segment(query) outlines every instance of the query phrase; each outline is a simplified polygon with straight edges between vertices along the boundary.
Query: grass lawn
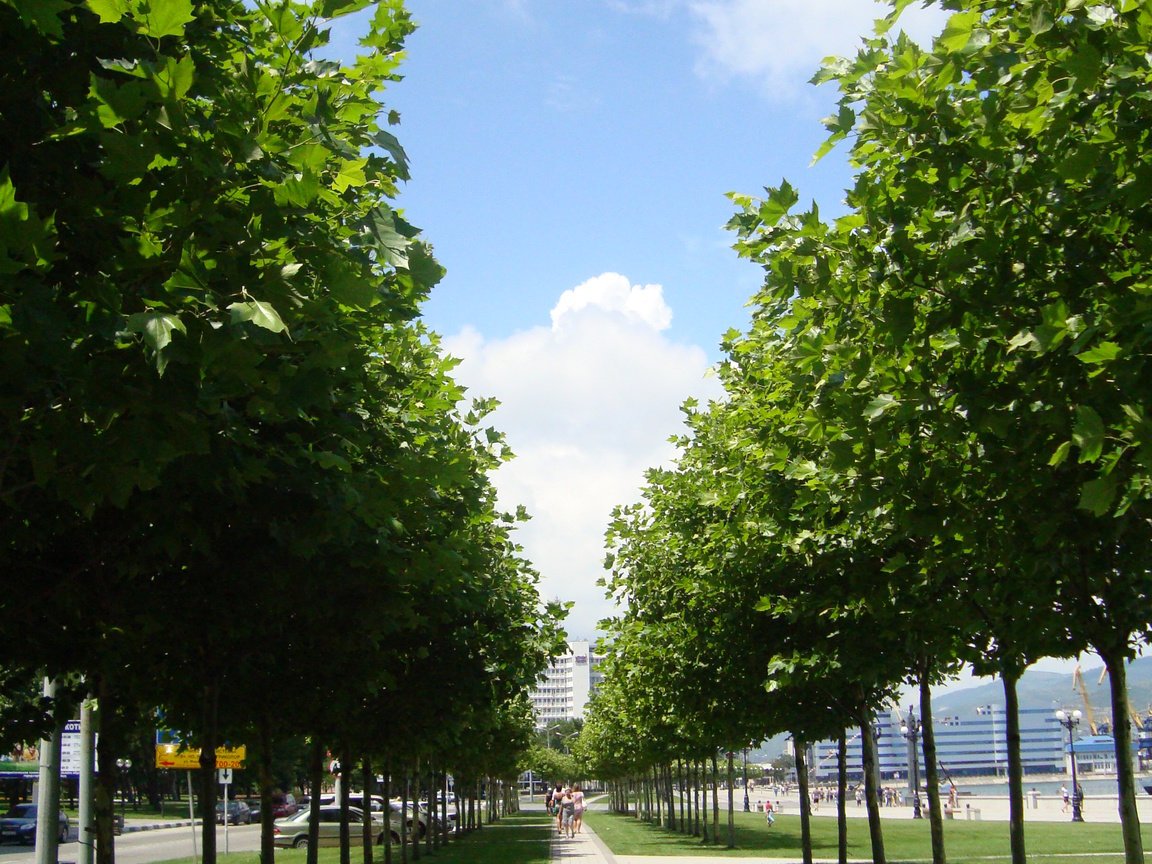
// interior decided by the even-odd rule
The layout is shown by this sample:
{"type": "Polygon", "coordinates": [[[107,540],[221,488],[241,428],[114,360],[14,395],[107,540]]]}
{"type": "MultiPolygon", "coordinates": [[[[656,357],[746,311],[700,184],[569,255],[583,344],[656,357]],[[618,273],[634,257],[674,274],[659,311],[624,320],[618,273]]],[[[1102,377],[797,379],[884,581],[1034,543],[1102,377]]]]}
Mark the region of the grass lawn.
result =
{"type": "MultiPolygon", "coordinates": [[[[441,864],[548,864],[553,821],[544,812],[512,814],[499,822],[470,833],[429,855],[425,854],[425,848],[421,846],[421,860],[441,864]]],[[[259,855],[256,851],[217,856],[218,864],[259,864],[259,855]]],[[[304,850],[281,849],[276,852],[276,864],[304,864],[307,855],[304,850]]],[[[339,864],[339,847],[323,847],[318,850],[319,864],[339,864]]],[[[383,848],[375,847],[374,863],[383,864],[383,848]]],[[[361,862],[360,846],[356,845],[352,850],[352,862],[361,862]]],[[[174,860],[168,864],[195,864],[191,858],[174,860]]],[[[393,863],[401,860],[399,850],[393,849],[393,863]]],[[[408,861],[413,861],[410,851],[408,861]]]]}
{"type": "MultiPolygon", "coordinates": [[[[727,850],[727,814],[721,812],[720,844],[702,844],[700,838],[683,836],[631,818],[605,812],[586,813],[585,820],[616,855],[714,855],[718,857],[797,857],[800,853],[800,817],[784,814],[770,830],[760,814],[735,813],[736,849],[727,850]]],[[[1042,858],[1055,864],[1106,864],[1124,861],[1120,824],[1027,822],[1024,837],[1029,859],[1042,858]]],[[[945,848],[950,864],[1010,858],[1008,822],[945,821],[945,848]]],[[[886,856],[890,862],[931,862],[929,821],[889,820],[882,823],[886,856]]],[[[835,818],[812,818],[813,853],[816,858],[836,858],[838,853],[837,822],[835,818]]],[[[848,858],[865,859],[872,857],[866,819],[851,817],[848,821],[848,858]]],[[[1152,834],[1145,829],[1144,841],[1147,848],[1152,834]]]]}

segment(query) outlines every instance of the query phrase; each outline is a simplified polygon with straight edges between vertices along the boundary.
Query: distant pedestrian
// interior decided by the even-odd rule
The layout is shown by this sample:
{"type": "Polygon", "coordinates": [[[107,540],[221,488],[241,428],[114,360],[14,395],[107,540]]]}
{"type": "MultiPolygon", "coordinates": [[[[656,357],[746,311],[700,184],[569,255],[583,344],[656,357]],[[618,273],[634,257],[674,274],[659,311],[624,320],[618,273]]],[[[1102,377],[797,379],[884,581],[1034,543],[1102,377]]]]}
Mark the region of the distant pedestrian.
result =
{"type": "Polygon", "coordinates": [[[764,812],[767,823],[771,828],[775,821],[774,809],[772,801],[770,799],[765,801],[764,806],[764,812]]]}
{"type": "Polygon", "coordinates": [[[563,791],[560,804],[561,834],[565,834],[568,838],[572,838],[574,834],[575,802],[572,794],[572,790],[566,788],[563,791]]]}
{"type": "Polygon", "coordinates": [[[585,797],[580,785],[576,784],[573,789],[574,811],[574,827],[575,833],[581,833],[582,825],[582,818],[585,807],[585,797]]]}
{"type": "Polygon", "coordinates": [[[1062,798],[1062,807],[1061,812],[1066,813],[1070,804],[1070,798],[1069,791],[1066,786],[1062,784],[1060,788],[1060,794],[1062,798]]]}
{"type": "Polygon", "coordinates": [[[1078,782],[1075,787],[1074,795],[1075,797],[1075,808],[1083,814],[1083,808],[1085,795],[1082,787],[1078,782]]]}

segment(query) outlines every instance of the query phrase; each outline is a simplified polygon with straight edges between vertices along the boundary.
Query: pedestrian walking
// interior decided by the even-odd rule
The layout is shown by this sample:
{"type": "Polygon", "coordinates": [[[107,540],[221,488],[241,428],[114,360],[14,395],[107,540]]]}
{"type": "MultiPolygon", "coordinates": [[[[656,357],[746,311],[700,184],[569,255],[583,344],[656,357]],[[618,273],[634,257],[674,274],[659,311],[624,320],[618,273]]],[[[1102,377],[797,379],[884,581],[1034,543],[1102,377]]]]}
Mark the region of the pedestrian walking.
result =
{"type": "Polygon", "coordinates": [[[768,827],[772,827],[775,821],[774,809],[772,801],[770,799],[765,801],[764,806],[764,812],[768,827]]]}

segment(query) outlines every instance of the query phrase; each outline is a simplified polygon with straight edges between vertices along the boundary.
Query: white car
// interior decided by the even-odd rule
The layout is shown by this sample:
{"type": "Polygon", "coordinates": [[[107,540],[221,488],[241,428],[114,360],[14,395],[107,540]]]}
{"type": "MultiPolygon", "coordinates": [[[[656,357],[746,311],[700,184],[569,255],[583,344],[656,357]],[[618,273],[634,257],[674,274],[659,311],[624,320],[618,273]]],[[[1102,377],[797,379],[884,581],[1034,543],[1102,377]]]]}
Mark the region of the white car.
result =
{"type": "MultiPolygon", "coordinates": [[[[310,810],[304,809],[290,817],[273,822],[274,846],[282,848],[306,848],[309,842],[310,810]]],[[[331,805],[322,805],[319,812],[318,846],[338,846],[340,842],[341,816],[340,807],[331,805]]],[[[366,816],[360,808],[348,807],[348,824],[351,843],[356,844],[359,840],[366,816]]],[[[371,819],[373,835],[377,845],[383,845],[385,837],[383,820],[373,815],[371,819]]],[[[398,843],[400,838],[398,820],[391,820],[392,843],[398,843]]]]}

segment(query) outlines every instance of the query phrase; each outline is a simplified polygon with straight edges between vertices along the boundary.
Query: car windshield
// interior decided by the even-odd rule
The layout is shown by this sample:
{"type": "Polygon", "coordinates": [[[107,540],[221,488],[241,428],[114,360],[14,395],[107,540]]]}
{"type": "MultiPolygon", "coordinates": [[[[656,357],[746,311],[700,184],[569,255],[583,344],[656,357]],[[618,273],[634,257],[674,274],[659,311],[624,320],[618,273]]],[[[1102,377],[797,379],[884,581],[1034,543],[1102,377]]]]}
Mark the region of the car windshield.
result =
{"type": "Polygon", "coordinates": [[[7,818],[11,818],[32,819],[36,818],[37,805],[25,804],[15,806],[6,814],[7,818]]]}

